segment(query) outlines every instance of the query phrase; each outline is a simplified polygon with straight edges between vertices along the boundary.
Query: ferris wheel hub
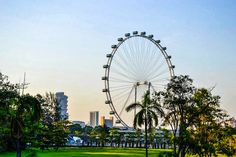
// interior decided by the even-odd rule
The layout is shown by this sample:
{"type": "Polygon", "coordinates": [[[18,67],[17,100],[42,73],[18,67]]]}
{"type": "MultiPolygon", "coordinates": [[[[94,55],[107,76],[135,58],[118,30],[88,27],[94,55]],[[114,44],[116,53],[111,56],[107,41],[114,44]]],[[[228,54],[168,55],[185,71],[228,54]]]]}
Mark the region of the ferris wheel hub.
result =
{"type": "Polygon", "coordinates": [[[151,83],[147,81],[139,81],[134,84],[136,87],[142,85],[147,85],[151,83]]]}

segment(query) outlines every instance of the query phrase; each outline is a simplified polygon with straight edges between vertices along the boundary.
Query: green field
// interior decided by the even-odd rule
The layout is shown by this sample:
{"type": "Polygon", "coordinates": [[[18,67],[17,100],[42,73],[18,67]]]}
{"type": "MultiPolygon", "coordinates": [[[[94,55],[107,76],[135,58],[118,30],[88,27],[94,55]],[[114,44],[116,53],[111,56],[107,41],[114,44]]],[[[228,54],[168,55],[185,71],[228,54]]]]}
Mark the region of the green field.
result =
{"type": "MultiPolygon", "coordinates": [[[[145,149],[141,148],[100,148],[96,147],[94,148],[61,148],[57,151],[53,150],[48,150],[44,151],[36,150],[37,154],[37,157],[92,157],[90,156],[97,157],[130,157],[134,156],[143,157],[145,156],[145,149]]],[[[157,157],[162,156],[160,155],[165,152],[169,152],[172,150],[162,149],[149,149],[149,157],[157,157]]],[[[6,153],[0,153],[0,157],[15,157],[17,153],[13,152],[8,152],[6,153]]],[[[22,156],[22,157],[26,157],[27,151],[23,151],[22,156]]],[[[220,155],[219,155],[219,157],[224,157],[220,155]]]]}
{"type": "MultiPolygon", "coordinates": [[[[37,150],[37,157],[87,157],[91,156],[96,157],[104,157],[102,156],[109,157],[128,157],[135,156],[144,157],[145,155],[145,149],[138,149],[132,148],[134,149],[125,148],[127,149],[117,148],[98,148],[94,147],[96,148],[61,148],[57,151],[53,150],[49,150],[43,151],[37,150]]],[[[169,150],[164,150],[150,149],[149,152],[149,156],[152,157],[157,157],[161,154],[160,153],[167,151],[171,151],[169,150]]],[[[13,152],[8,152],[6,153],[0,153],[0,157],[15,157],[17,153],[13,152]]],[[[22,156],[23,157],[25,157],[27,153],[27,151],[23,151],[22,156]]]]}

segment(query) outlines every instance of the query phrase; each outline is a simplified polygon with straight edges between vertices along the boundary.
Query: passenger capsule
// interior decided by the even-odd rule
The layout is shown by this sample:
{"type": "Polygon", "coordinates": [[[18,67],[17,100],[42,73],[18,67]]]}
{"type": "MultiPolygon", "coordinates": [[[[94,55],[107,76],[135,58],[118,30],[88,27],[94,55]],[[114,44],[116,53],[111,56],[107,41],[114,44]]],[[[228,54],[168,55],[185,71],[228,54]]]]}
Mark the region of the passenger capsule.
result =
{"type": "Polygon", "coordinates": [[[130,33],[126,33],[125,36],[125,37],[129,37],[130,35],[130,33]]]}
{"type": "Polygon", "coordinates": [[[113,48],[113,49],[118,47],[116,46],[118,45],[112,45],[111,48],[113,48]]]}
{"type": "Polygon", "coordinates": [[[102,92],[108,92],[108,89],[103,89],[102,92]]]}
{"type": "Polygon", "coordinates": [[[105,104],[110,104],[111,102],[112,101],[109,100],[105,101],[105,104]]]}
{"type": "Polygon", "coordinates": [[[114,115],[116,113],[114,111],[110,111],[109,113],[110,115],[114,115]]]}
{"type": "Polygon", "coordinates": [[[146,32],[141,32],[140,34],[143,36],[147,35],[146,34],[146,32]]]}
{"type": "Polygon", "coordinates": [[[134,31],[133,34],[133,35],[137,35],[138,33],[138,31],[134,31]]]}
{"type": "Polygon", "coordinates": [[[108,77],[104,76],[103,78],[102,76],[102,80],[108,80],[108,77]]]}
{"type": "Polygon", "coordinates": [[[116,120],[117,125],[118,124],[122,122],[120,120],[116,120]]]}
{"type": "Polygon", "coordinates": [[[110,66],[108,65],[103,65],[103,68],[108,68],[110,66]]]}
{"type": "Polygon", "coordinates": [[[172,65],[173,70],[175,67],[175,65],[172,65]]]}
{"type": "Polygon", "coordinates": [[[123,38],[119,38],[117,39],[119,42],[123,41],[123,38]]]}
{"type": "Polygon", "coordinates": [[[171,56],[168,56],[168,59],[171,59],[171,56]]]}
{"type": "Polygon", "coordinates": [[[148,35],[148,38],[153,38],[153,35],[148,35]]]}
{"type": "Polygon", "coordinates": [[[108,58],[112,57],[112,54],[107,54],[106,57],[108,58]]]}
{"type": "Polygon", "coordinates": [[[166,47],[162,47],[163,50],[165,51],[167,48],[166,47]]]}
{"type": "Polygon", "coordinates": [[[160,44],[158,43],[162,42],[160,40],[156,40],[156,43],[160,44]]]}

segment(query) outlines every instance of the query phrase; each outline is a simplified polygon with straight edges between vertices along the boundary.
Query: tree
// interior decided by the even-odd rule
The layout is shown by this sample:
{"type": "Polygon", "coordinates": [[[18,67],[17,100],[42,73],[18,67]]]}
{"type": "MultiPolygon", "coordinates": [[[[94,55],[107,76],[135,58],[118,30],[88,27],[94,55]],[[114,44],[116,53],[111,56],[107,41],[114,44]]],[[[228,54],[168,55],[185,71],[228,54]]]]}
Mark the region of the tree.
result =
{"type": "Polygon", "coordinates": [[[126,107],[126,111],[129,112],[133,110],[138,109],[139,111],[135,116],[133,123],[134,128],[136,129],[138,125],[140,127],[144,125],[145,127],[145,140],[146,156],[148,156],[147,139],[147,132],[153,127],[157,126],[158,124],[158,115],[162,116],[163,115],[163,111],[158,101],[154,101],[154,100],[150,98],[150,93],[148,90],[144,95],[141,103],[133,103],[126,107]]]}
{"type": "Polygon", "coordinates": [[[38,129],[40,130],[39,139],[41,149],[43,150],[51,145],[55,144],[53,142],[54,135],[53,133],[55,118],[55,111],[56,101],[55,96],[53,93],[49,92],[50,93],[46,93],[45,96],[38,94],[36,96],[37,99],[40,103],[42,111],[42,120],[41,118],[42,127],[38,129]]]}
{"type": "Polygon", "coordinates": [[[69,121],[65,120],[62,120],[60,114],[60,109],[61,109],[58,103],[54,93],[48,92],[50,93],[46,93],[45,96],[38,95],[36,96],[42,107],[42,126],[40,136],[41,147],[42,151],[46,146],[46,148],[51,145],[55,145],[56,146],[56,150],[58,150],[59,146],[60,146],[64,145],[67,141],[67,139],[69,132],[69,121]]]}
{"type": "Polygon", "coordinates": [[[56,148],[57,151],[58,149],[58,148],[66,144],[69,132],[70,132],[68,127],[70,123],[69,121],[65,120],[60,120],[62,121],[57,121],[53,122],[53,130],[51,130],[53,135],[52,138],[53,136],[53,144],[55,144],[56,148]]]}
{"type": "Polygon", "coordinates": [[[117,137],[118,132],[116,128],[111,128],[109,129],[110,143],[111,148],[113,145],[113,140],[114,142],[116,135],[117,137]]]}
{"type": "Polygon", "coordinates": [[[83,129],[82,132],[82,137],[81,137],[83,141],[82,142],[83,147],[86,142],[88,147],[89,145],[90,139],[90,135],[93,129],[91,126],[86,125],[83,129]]]}
{"type": "Polygon", "coordinates": [[[188,117],[189,129],[190,134],[191,132],[190,150],[195,154],[197,154],[202,157],[205,156],[211,156],[212,154],[216,155],[217,150],[227,154],[228,155],[232,155],[232,150],[229,145],[229,140],[232,136],[231,128],[225,123],[228,116],[220,107],[220,97],[212,95],[210,91],[206,89],[202,88],[201,89],[197,89],[193,96],[193,102],[191,108],[191,112],[189,111],[188,117]]]}
{"type": "Polygon", "coordinates": [[[9,100],[13,99],[18,96],[17,89],[17,85],[10,83],[9,79],[8,81],[8,76],[4,75],[0,72],[0,118],[0,152],[9,149],[9,145],[11,145],[10,127],[11,115],[10,116],[11,111],[11,107],[9,101],[9,100]]]}
{"type": "Polygon", "coordinates": [[[91,137],[93,137],[96,141],[97,144],[96,145],[98,144],[98,146],[102,146],[102,148],[105,144],[105,140],[108,133],[108,129],[107,131],[106,127],[99,126],[95,126],[92,131],[91,133],[91,137]]]}
{"type": "Polygon", "coordinates": [[[169,125],[171,128],[173,133],[174,139],[173,138],[174,150],[174,156],[179,156],[184,157],[186,153],[187,147],[188,134],[187,129],[187,112],[189,112],[189,109],[191,102],[192,97],[195,90],[195,88],[192,84],[192,79],[187,76],[179,75],[181,76],[176,76],[172,78],[171,79],[167,86],[166,90],[158,93],[156,93],[155,99],[159,101],[163,102],[163,106],[166,112],[165,115],[164,121],[164,125],[169,125]],[[177,148],[177,143],[178,145],[178,151],[177,148]]]}
{"type": "Polygon", "coordinates": [[[11,120],[11,134],[13,138],[16,142],[17,153],[17,157],[21,157],[21,141],[23,137],[24,133],[25,125],[27,121],[30,121],[32,125],[34,122],[38,122],[41,116],[41,109],[40,104],[36,98],[31,96],[28,94],[26,95],[22,95],[10,100],[10,102],[12,109],[13,112],[11,114],[12,119],[11,120]]]}
{"type": "Polygon", "coordinates": [[[220,108],[220,96],[213,96],[209,90],[203,88],[201,89],[196,89],[192,84],[193,81],[187,76],[180,75],[172,78],[165,91],[160,92],[156,94],[155,99],[159,100],[163,102],[163,106],[166,112],[165,115],[164,124],[170,126],[172,130],[173,134],[174,152],[174,156],[178,157],[179,156],[184,157],[188,151],[194,154],[198,154],[200,156],[211,156],[212,154],[216,155],[217,149],[230,154],[232,149],[224,149],[230,147],[226,145],[218,144],[222,139],[223,136],[225,140],[233,135],[227,133],[226,128],[222,126],[228,116],[225,111],[220,108]]]}
{"type": "Polygon", "coordinates": [[[74,135],[79,133],[78,132],[82,133],[80,132],[82,132],[82,128],[80,124],[73,124],[69,126],[70,133],[74,135]]]}
{"type": "Polygon", "coordinates": [[[141,148],[142,143],[141,138],[142,140],[142,130],[138,128],[138,130],[137,128],[135,132],[136,134],[137,139],[136,146],[136,147],[140,147],[141,148]]]}

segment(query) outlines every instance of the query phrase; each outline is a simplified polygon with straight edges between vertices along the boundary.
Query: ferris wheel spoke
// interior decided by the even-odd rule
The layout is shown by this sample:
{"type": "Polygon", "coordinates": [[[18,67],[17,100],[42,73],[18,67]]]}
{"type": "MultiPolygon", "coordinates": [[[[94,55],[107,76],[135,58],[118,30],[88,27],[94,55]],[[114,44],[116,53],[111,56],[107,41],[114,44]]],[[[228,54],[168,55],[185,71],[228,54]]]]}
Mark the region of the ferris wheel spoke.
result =
{"type": "Polygon", "coordinates": [[[113,73],[115,73],[125,78],[129,78],[127,79],[134,81],[136,79],[133,77],[128,75],[121,72],[116,69],[113,69],[113,73]]]}
{"type": "Polygon", "coordinates": [[[146,71],[146,75],[147,77],[151,74],[157,70],[158,70],[158,67],[162,66],[164,62],[165,61],[160,61],[161,58],[159,54],[156,58],[155,56],[155,60],[154,58],[152,62],[150,62],[148,69],[152,69],[148,71],[146,71]],[[157,64],[158,63],[160,64],[157,64]]]}
{"type": "Polygon", "coordinates": [[[150,82],[161,82],[162,81],[169,82],[171,80],[167,77],[163,78],[159,78],[154,80],[155,79],[150,80],[150,82]]]}
{"type": "MultiPolygon", "coordinates": [[[[124,69],[129,70],[129,72],[133,74],[134,76],[135,74],[134,73],[135,71],[126,58],[128,58],[126,54],[128,53],[124,53],[124,55],[122,52],[118,52],[117,55],[118,53],[117,58],[119,58],[119,60],[121,60],[120,66],[121,64],[123,68],[124,66],[124,69]],[[128,68],[126,67],[130,67],[130,69],[128,68]]],[[[123,47],[122,47],[123,49],[125,48],[123,47]]]]}
{"type": "Polygon", "coordinates": [[[141,67],[140,64],[140,62],[139,57],[140,59],[139,55],[140,57],[140,52],[136,50],[134,43],[133,39],[134,40],[133,38],[130,42],[131,42],[129,46],[131,52],[135,52],[131,54],[133,54],[134,62],[133,64],[135,64],[137,68],[136,71],[137,69],[137,73],[141,67]]]}
{"type": "Polygon", "coordinates": [[[150,80],[154,79],[164,74],[169,73],[169,71],[163,70],[162,71],[158,73],[158,74],[149,79],[150,80]]]}
{"type": "MultiPolygon", "coordinates": [[[[137,69],[139,68],[136,60],[136,56],[131,56],[130,59],[129,66],[133,67],[134,74],[135,72],[137,76],[137,69]]],[[[130,51],[132,51],[130,47],[129,47],[127,51],[130,53],[130,51]]]]}
{"type": "Polygon", "coordinates": [[[120,117],[122,113],[127,104],[129,99],[130,99],[131,94],[134,88],[134,86],[129,93],[129,94],[126,100],[125,101],[123,106],[119,114],[120,117]]]}
{"type": "Polygon", "coordinates": [[[111,92],[111,95],[115,101],[116,98],[121,98],[121,97],[126,95],[128,92],[129,94],[130,88],[126,88],[128,89],[125,89],[121,91],[115,91],[111,92]]]}
{"type": "Polygon", "coordinates": [[[113,92],[120,91],[121,90],[130,89],[130,87],[129,87],[125,86],[127,87],[114,88],[110,88],[110,91],[113,92]]]}
{"type": "Polygon", "coordinates": [[[140,52],[140,57],[138,63],[141,63],[138,65],[143,65],[139,67],[140,71],[140,73],[143,73],[144,69],[144,63],[146,59],[146,56],[143,56],[146,54],[144,53],[145,51],[147,56],[148,52],[149,51],[146,51],[147,48],[146,43],[147,45],[146,40],[144,40],[144,43],[142,48],[140,52]]]}
{"type": "MultiPolygon", "coordinates": [[[[150,70],[150,71],[146,76],[150,81],[151,79],[149,78],[151,78],[157,74],[157,72],[163,68],[163,64],[158,64],[157,66],[150,70]]],[[[162,61],[161,63],[163,63],[162,61]]],[[[165,70],[166,72],[166,69],[165,70]]]]}
{"type": "MultiPolygon", "coordinates": [[[[120,69],[122,69],[128,73],[129,76],[131,74],[134,75],[135,78],[135,70],[132,68],[129,67],[134,67],[134,64],[131,62],[125,66],[121,63],[120,64],[116,59],[115,62],[118,62],[115,66],[114,64],[113,67],[118,68],[116,67],[120,67],[120,69]]],[[[122,53],[120,53],[120,56],[122,56],[122,53]]]]}
{"type": "Polygon", "coordinates": [[[134,57],[136,57],[132,55],[134,54],[130,52],[130,49],[127,45],[127,41],[125,41],[124,44],[124,46],[122,47],[124,51],[124,53],[128,55],[129,61],[129,65],[134,68],[131,68],[135,71],[134,72],[137,70],[137,66],[136,63],[138,63],[134,61],[134,57]]]}
{"type": "Polygon", "coordinates": [[[114,60],[117,64],[118,66],[119,64],[118,68],[119,66],[119,69],[123,71],[125,75],[129,75],[130,76],[135,77],[135,75],[132,70],[130,70],[127,68],[123,66],[123,64],[116,60],[114,60]]]}
{"type": "Polygon", "coordinates": [[[145,62],[146,66],[148,66],[153,59],[153,56],[155,59],[154,55],[155,57],[154,53],[156,50],[156,45],[151,44],[150,41],[147,46],[148,46],[147,51],[150,53],[147,54],[145,62]],[[154,47],[154,45],[155,46],[155,50],[154,47]]]}
{"type": "Polygon", "coordinates": [[[110,88],[114,88],[125,87],[132,87],[134,85],[132,84],[118,84],[120,85],[110,86],[110,88]]]}
{"type": "Polygon", "coordinates": [[[157,84],[153,84],[154,87],[156,87],[160,86],[165,87],[167,85],[163,84],[159,84],[161,83],[157,84]]]}
{"type": "Polygon", "coordinates": [[[126,98],[130,91],[130,89],[124,93],[122,93],[116,97],[114,98],[113,99],[113,104],[115,104],[116,108],[119,108],[121,103],[122,104],[123,104],[125,99],[126,99],[126,98]]]}
{"type": "Polygon", "coordinates": [[[119,78],[119,79],[111,77],[110,77],[109,81],[113,82],[117,82],[128,83],[133,83],[133,82],[122,79],[119,78]]]}
{"type": "MultiPolygon", "coordinates": [[[[158,53],[154,50],[152,54],[153,56],[149,56],[152,58],[148,59],[150,61],[147,66],[146,68],[149,69],[151,69],[157,65],[157,62],[158,64],[161,58],[161,53],[158,53]],[[152,57],[156,55],[153,54],[155,53],[159,54],[155,57],[152,57]]],[[[148,72],[149,71],[146,71],[146,76],[148,72]]]]}
{"type": "Polygon", "coordinates": [[[158,79],[154,80],[150,80],[151,83],[154,84],[159,83],[163,84],[167,84],[169,81],[167,78],[165,79],[161,79],[163,80],[158,79]]]}
{"type": "Polygon", "coordinates": [[[123,85],[121,86],[117,86],[109,87],[109,88],[113,90],[111,91],[118,90],[127,88],[131,88],[133,86],[129,85],[123,85]]]}

